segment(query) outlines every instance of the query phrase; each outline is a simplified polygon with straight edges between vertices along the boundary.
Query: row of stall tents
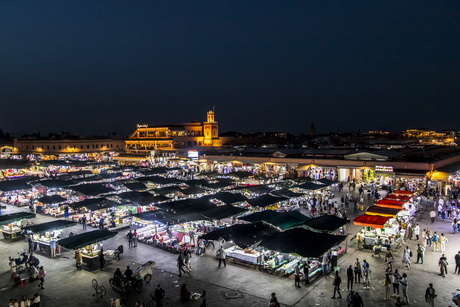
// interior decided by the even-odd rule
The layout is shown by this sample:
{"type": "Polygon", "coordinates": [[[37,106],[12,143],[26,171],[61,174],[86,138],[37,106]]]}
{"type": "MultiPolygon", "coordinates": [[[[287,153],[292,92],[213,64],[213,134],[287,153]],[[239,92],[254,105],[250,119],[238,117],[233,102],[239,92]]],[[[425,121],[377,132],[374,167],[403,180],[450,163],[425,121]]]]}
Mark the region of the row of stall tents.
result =
{"type": "Polygon", "coordinates": [[[252,223],[242,224],[237,224],[227,227],[215,230],[201,236],[200,239],[207,240],[224,240],[233,243],[242,248],[258,246],[271,250],[283,253],[295,254],[305,257],[319,257],[327,251],[341,243],[346,239],[346,235],[334,235],[329,233],[338,229],[350,221],[334,216],[323,216],[313,219],[309,219],[297,212],[293,212],[279,213],[271,210],[258,213],[256,213],[240,219],[252,223]]]}
{"type": "Polygon", "coordinates": [[[360,215],[353,220],[353,223],[356,225],[374,228],[384,228],[384,226],[387,222],[389,220],[396,217],[405,210],[408,210],[404,206],[409,202],[412,197],[414,193],[409,191],[396,190],[391,194],[387,196],[383,199],[378,201],[375,205],[369,207],[364,215],[360,215]]]}

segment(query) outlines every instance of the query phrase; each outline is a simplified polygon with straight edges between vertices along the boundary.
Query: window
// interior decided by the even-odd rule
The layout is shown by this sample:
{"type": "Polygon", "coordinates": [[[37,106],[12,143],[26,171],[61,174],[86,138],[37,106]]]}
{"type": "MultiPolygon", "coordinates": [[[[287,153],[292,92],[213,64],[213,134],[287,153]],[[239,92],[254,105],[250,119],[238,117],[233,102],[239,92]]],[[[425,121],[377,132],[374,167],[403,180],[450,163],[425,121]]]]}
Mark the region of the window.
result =
{"type": "Polygon", "coordinates": [[[96,144],[96,150],[98,148],[98,144],[96,144]]]}
{"type": "Polygon", "coordinates": [[[61,145],[59,145],[59,150],[61,150],[61,145]]]}
{"type": "Polygon", "coordinates": [[[116,147],[118,148],[118,144],[116,147]]]}
{"type": "Polygon", "coordinates": [[[47,147],[48,151],[50,149],[48,144],[47,147]]]}
{"type": "Polygon", "coordinates": [[[93,150],[95,147],[94,143],[92,146],[93,150]]]}
{"type": "Polygon", "coordinates": [[[89,147],[91,146],[87,145],[87,149],[91,148],[89,147]]]}
{"type": "Polygon", "coordinates": [[[24,149],[24,147],[25,146],[21,145],[22,149],[24,149]]]}
{"type": "Polygon", "coordinates": [[[27,144],[26,149],[29,149],[29,146],[27,144]]]}
{"type": "Polygon", "coordinates": [[[32,145],[32,149],[35,149],[35,147],[36,146],[32,145]]]}
{"type": "Polygon", "coordinates": [[[113,148],[113,144],[110,144],[110,148],[113,148]]]}
{"type": "Polygon", "coordinates": [[[55,145],[53,145],[53,150],[55,150],[55,145]]]}
{"type": "Polygon", "coordinates": [[[109,144],[107,144],[107,148],[109,148],[109,144]]]}
{"type": "Polygon", "coordinates": [[[83,149],[83,145],[81,145],[81,149],[83,149]]]}

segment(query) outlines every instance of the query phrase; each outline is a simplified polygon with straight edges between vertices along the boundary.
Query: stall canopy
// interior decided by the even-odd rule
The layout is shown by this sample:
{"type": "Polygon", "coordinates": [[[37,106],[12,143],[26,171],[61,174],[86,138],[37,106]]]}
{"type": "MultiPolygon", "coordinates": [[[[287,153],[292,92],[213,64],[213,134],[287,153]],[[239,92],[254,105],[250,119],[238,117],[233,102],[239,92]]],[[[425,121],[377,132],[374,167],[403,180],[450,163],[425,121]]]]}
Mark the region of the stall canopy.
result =
{"type": "Polygon", "coordinates": [[[37,216],[33,213],[22,212],[18,212],[16,213],[8,214],[4,215],[0,215],[0,225],[5,225],[15,221],[20,221],[18,220],[34,218],[37,216]]]}
{"type": "Polygon", "coordinates": [[[150,177],[145,177],[137,178],[138,181],[143,182],[149,182],[153,184],[165,185],[170,184],[176,184],[180,183],[180,180],[173,178],[166,178],[159,176],[148,176],[150,177]]]}
{"type": "Polygon", "coordinates": [[[101,181],[103,178],[99,175],[92,175],[85,177],[81,178],[73,179],[74,183],[92,182],[101,181]]]}
{"type": "Polygon", "coordinates": [[[86,206],[85,205],[86,210],[91,211],[95,211],[104,209],[109,208],[115,208],[121,206],[133,205],[131,204],[133,203],[125,202],[119,203],[107,200],[104,200],[104,201],[97,203],[90,204],[86,206]]]}
{"type": "Polygon", "coordinates": [[[172,187],[170,187],[158,188],[153,190],[154,192],[161,195],[172,194],[178,191],[181,191],[182,189],[176,186],[172,187]]]}
{"type": "Polygon", "coordinates": [[[48,188],[62,188],[67,187],[72,184],[74,184],[74,181],[70,180],[65,180],[56,179],[52,180],[42,180],[34,183],[45,187],[48,188]]]}
{"type": "Polygon", "coordinates": [[[53,221],[36,225],[24,227],[23,230],[34,233],[39,233],[54,230],[64,229],[65,228],[74,226],[78,223],[72,221],[62,220],[55,220],[57,221],[53,221]]]}
{"type": "Polygon", "coordinates": [[[151,193],[147,192],[130,191],[128,192],[124,192],[116,195],[119,197],[123,199],[127,199],[135,201],[136,200],[150,197],[154,196],[151,193]]]}
{"type": "Polygon", "coordinates": [[[387,195],[384,199],[391,200],[396,200],[400,201],[407,202],[413,197],[409,196],[401,195],[389,194],[391,195],[387,195]]]}
{"type": "Polygon", "coordinates": [[[216,207],[216,205],[207,199],[198,198],[200,199],[188,199],[159,204],[156,206],[164,210],[170,210],[179,214],[182,214],[194,212],[196,213],[211,209],[216,207]]]}
{"type": "Polygon", "coordinates": [[[87,196],[95,196],[112,192],[114,192],[114,189],[112,188],[107,187],[102,184],[98,183],[94,183],[96,184],[87,184],[75,186],[71,188],[73,190],[87,196]]]}
{"type": "Polygon", "coordinates": [[[182,181],[183,184],[184,182],[187,186],[192,187],[196,187],[204,185],[208,183],[208,181],[203,179],[196,179],[192,180],[182,181]]]}
{"type": "Polygon", "coordinates": [[[130,200],[140,205],[148,205],[156,203],[159,203],[171,200],[171,199],[165,196],[155,196],[148,192],[126,192],[116,195],[122,199],[130,200]]]}
{"type": "Polygon", "coordinates": [[[320,184],[316,184],[311,182],[307,182],[297,186],[297,187],[301,189],[308,190],[318,190],[323,188],[327,188],[328,186],[329,185],[320,184]]]}
{"type": "Polygon", "coordinates": [[[231,187],[236,183],[228,182],[219,182],[215,183],[206,183],[201,186],[209,189],[216,190],[231,187]]]}
{"type": "Polygon", "coordinates": [[[383,225],[392,217],[385,216],[369,215],[365,214],[357,217],[352,222],[356,225],[369,227],[378,228],[383,228],[383,225]]]}
{"type": "Polygon", "coordinates": [[[31,189],[31,186],[27,183],[25,181],[19,180],[7,180],[9,181],[4,181],[0,182],[0,191],[7,192],[14,191],[18,191],[31,189]]]}
{"type": "Polygon", "coordinates": [[[149,212],[144,212],[133,215],[135,217],[145,221],[158,222],[165,225],[173,225],[190,222],[201,221],[208,219],[196,212],[184,214],[175,214],[171,212],[157,211],[147,211],[149,212]]]}
{"type": "Polygon", "coordinates": [[[376,215],[392,217],[394,218],[401,210],[402,209],[389,208],[377,206],[374,205],[374,206],[369,207],[366,212],[367,215],[376,215]]]}
{"type": "Polygon", "coordinates": [[[120,177],[123,175],[122,172],[112,172],[108,173],[103,173],[99,175],[104,179],[112,179],[120,177]]]}
{"type": "Polygon", "coordinates": [[[284,201],[288,199],[287,197],[277,197],[266,194],[265,194],[252,199],[247,200],[247,201],[251,206],[258,207],[265,207],[284,201]]]}
{"type": "Polygon", "coordinates": [[[59,195],[54,195],[50,196],[45,196],[37,199],[37,201],[43,204],[56,204],[63,203],[67,201],[67,199],[59,195]]]}
{"type": "Polygon", "coordinates": [[[29,162],[24,160],[3,159],[0,159],[0,168],[1,170],[6,169],[28,169],[33,164],[29,162]]]}
{"type": "Polygon", "coordinates": [[[280,228],[284,230],[285,229],[296,226],[302,224],[310,219],[298,211],[281,212],[277,212],[272,210],[267,210],[259,212],[239,218],[241,220],[254,223],[254,222],[258,222],[263,221],[272,225],[280,228]]]}
{"type": "Polygon", "coordinates": [[[284,188],[279,190],[273,191],[270,193],[273,194],[277,196],[292,198],[300,197],[306,194],[304,193],[297,193],[293,192],[290,190],[286,188],[284,188]]]}
{"type": "Polygon", "coordinates": [[[252,173],[248,172],[229,172],[231,173],[227,173],[226,176],[231,177],[237,178],[240,179],[246,178],[254,176],[252,173]]]}
{"type": "Polygon", "coordinates": [[[143,191],[147,190],[147,186],[143,183],[139,182],[131,182],[127,183],[122,184],[128,189],[132,191],[143,191]]]}
{"type": "Polygon", "coordinates": [[[212,199],[216,199],[227,204],[230,204],[243,202],[247,200],[247,197],[239,193],[220,192],[216,193],[217,194],[201,197],[203,198],[212,199]]]}
{"type": "Polygon", "coordinates": [[[337,183],[337,181],[330,180],[326,178],[321,178],[323,179],[315,180],[321,183],[329,186],[337,183]]]}
{"type": "Polygon", "coordinates": [[[61,246],[68,249],[75,249],[84,247],[88,245],[94,244],[101,241],[106,240],[113,237],[117,235],[117,232],[113,232],[105,229],[103,230],[97,230],[89,232],[84,233],[70,237],[58,240],[57,243],[61,246]]]}
{"type": "Polygon", "coordinates": [[[158,175],[167,173],[166,172],[166,168],[162,167],[158,167],[158,168],[149,169],[145,170],[142,170],[139,172],[145,176],[158,175]]]}
{"type": "Polygon", "coordinates": [[[305,222],[304,225],[311,228],[318,230],[325,231],[334,231],[345,225],[345,224],[349,223],[349,220],[347,219],[340,218],[336,216],[332,215],[325,215],[312,219],[311,219],[305,222]]]}
{"type": "Polygon", "coordinates": [[[208,240],[218,240],[222,238],[227,241],[233,241],[237,245],[243,248],[256,244],[263,240],[266,237],[272,234],[280,232],[276,228],[270,225],[260,222],[253,224],[239,224],[219,229],[200,236],[201,239],[208,240]]]}
{"type": "Polygon", "coordinates": [[[192,188],[184,189],[180,190],[180,192],[187,196],[189,195],[193,195],[206,193],[206,190],[200,189],[202,188],[194,187],[190,187],[192,188]]]}
{"type": "Polygon", "coordinates": [[[390,208],[401,209],[405,203],[405,202],[394,200],[390,200],[382,199],[384,200],[379,200],[376,204],[377,206],[390,208]]]}
{"type": "Polygon", "coordinates": [[[402,190],[396,190],[392,193],[395,195],[406,195],[410,196],[414,194],[413,192],[402,190]]]}
{"type": "Polygon", "coordinates": [[[225,206],[220,206],[206,210],[206,211],[201,212],[202,215],[208,219],[219,220],[236,216],[244,213],[247,211],[244,209],[240,208],[229,205],[223,205],[225,206]]]}
{"type": "Polygon", "coordinates": [[[82,201],[70,203],[68,204],[73,210],[77,210],[83,207],[86,207],[90,205],[100,203],[106,200],[104,199],[106,198],[95,198],[91,199],[86,199],[82,201]]]}
{"type": "Polygon", "coordinates": [[[265,194],[270,192],[275,189],[274,188],[267,185],[257,185],[253,186],[250,186],[234,188],[233,190],[244,190],[249,191],[253,193],[261,195],[261,194],[265,194]]]}
{"type": "Polygon", "coordinates": [[[315,232],[302,228],[294,228],[282,232],[278,232],[264,238],[260,244],[262,246],[268,249],[284,253],[294,253],[304,257],[319,257],[327,251],[341,242],[345,240],[346,236],[341,236],[315,232]]]}

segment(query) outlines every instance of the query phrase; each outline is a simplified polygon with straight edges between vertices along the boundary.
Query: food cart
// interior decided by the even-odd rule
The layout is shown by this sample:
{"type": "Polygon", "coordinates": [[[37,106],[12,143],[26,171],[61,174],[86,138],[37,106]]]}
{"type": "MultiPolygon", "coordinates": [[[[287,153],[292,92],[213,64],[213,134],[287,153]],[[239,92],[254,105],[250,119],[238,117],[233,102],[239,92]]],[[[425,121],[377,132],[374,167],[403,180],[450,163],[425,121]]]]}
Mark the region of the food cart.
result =
{"type": "Polygon", "coordinates": [[[22,239],[22,220],[27,219],[34,218],[37,216],[33,213],[20,212],[4,215],[0,215],[0,226],[2,226],[1,230],[5,239],[9,241],[19,240],[22,239]]]}
{"type": "MultiPolygon", "coordinates": [[[[100,249],[98,243],[111,238],[117,235],[117,232],[113,232],[105,229],[103,230],[97,230],[80,234],[66,238],[58,240],[57,243],[64,248],[71,249],[81,249],[82,255],[82,261],[87,264],[91,268],[99,263],[99,259],[98,257],[100,249]]],[[[115,256],[115,251],[108,249],[104,251],[104,253],[107,262],[116,257],[115,256]]]]}
{"type": "MultiPolygon", "coordinates": [[[[50,246],[51,240],[59,240],[61,230],[65,228],[74,226],[78,223],[75,222],[63,220],[54,221],[25,227],[24,226],[23,231],[28,235],[32,235],[34,242],[37,242],[38,246],[38,250],[44,254],[51,255],[51,251],[50,246]]],[[[56,245],[56,255],[60,255],[60,249],[58,245],[56,245]]]]}

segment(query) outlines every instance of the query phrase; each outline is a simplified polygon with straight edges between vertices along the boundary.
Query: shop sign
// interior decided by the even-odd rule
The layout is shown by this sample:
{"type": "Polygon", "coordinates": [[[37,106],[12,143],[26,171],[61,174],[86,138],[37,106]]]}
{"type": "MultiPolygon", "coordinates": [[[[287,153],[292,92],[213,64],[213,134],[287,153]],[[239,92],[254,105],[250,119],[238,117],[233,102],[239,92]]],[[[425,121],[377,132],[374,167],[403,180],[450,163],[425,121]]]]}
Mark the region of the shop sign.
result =
{"type": "Polygon", "coordinates": [[[189,150],[188,153],[188,158],[194,159],[198,159],[199,155],[197,150],[189,150]]]}
{"type": "Polygon", "coordinates": [[[137,124],[137,128],[148,128],[148,124],[137,124]]]}
{"type": "Polygon", "coordinates": [[[375,166],[375,171],[378,172],[393,172],[393,167],[389,166],[375,166]]]}

